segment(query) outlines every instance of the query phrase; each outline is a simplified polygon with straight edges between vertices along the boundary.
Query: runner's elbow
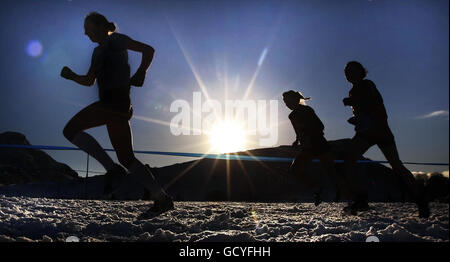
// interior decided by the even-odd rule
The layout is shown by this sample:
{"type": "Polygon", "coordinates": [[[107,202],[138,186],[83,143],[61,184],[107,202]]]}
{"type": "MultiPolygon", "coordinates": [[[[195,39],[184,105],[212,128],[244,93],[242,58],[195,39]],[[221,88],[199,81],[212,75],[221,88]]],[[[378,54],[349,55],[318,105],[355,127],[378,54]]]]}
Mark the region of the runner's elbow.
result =
{"type": "Polygon", "coordinates": [[[95,77],[94,77],[87,75],[85,79],[85,85],[88,86],[92,86],[95,82],[95,77]]]}
{"type": "Polygon", "coordinates": [[[155,52],[155,50],[152,46],[148,45],[145,45],[144,53],[148,54],[148,55],[153,57],[155,52]]]}
{"type": "Polygon", "coordinates": [[[152,55],[153,54],[155,53],[155,49],[151,46],[148,46],[149,51],[152,55]]]}

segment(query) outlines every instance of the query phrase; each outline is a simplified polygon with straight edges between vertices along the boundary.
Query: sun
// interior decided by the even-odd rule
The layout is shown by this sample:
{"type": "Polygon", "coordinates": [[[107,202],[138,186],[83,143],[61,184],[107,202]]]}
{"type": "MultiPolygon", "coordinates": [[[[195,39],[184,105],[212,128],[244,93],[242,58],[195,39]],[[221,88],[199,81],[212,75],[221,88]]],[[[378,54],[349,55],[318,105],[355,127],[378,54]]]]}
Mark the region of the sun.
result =
{"type": "Polygon", "coordinates": [[[211,152],[223,153],[227,153],[240,151],[245,150],[245,146],[247,142],[246,137],[246,131],[242,124],[240,124],[234,121],[222,121],[214,124],[212,128],[209,133],[209,140],[211,147],[211,152]]]}

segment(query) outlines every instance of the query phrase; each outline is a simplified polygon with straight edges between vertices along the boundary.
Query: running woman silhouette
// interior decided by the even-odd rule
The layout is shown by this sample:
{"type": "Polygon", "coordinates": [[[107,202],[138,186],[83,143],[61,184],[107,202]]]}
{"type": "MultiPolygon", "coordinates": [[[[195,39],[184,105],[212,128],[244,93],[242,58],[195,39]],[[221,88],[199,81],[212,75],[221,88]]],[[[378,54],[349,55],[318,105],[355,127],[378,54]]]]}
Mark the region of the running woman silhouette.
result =
{"type": "Polygon", "coordinates": [[[375,85],[371,80],[365,79],[367,75],[367,71],[358,61],[351,61],[347,63],[344,71],[347,81],[351,83],[352,87],[349,93],[349,97],[344,98],[343,102],[345,106],[351,106],[354,116],[347,121],[355,126],[355,134],[350,143],[349,154],[345,160],[347,176],[348,181],[350,181],[354,199],[345,210],[355,213],[357,211],[365,210],[369,207],[367,190],[358,178],[356,167],[357,161],[368,149],[374,145],[378,146],[396,174],[418,207],[419,213],[419,217],[428,217],[430,213],[428,203],[425,192],[426,188],[418,184],[410,171],[405,167],[400,159],[393,134],[388,124],[386,111],[382,97],[375,85]]]}
{"type": "Polygon", "coordinates": [[[146,213],[152,214],[164,212],[173,208],[173,201],[155,180],[149,168],[136,158],[133,151],[132,138],[132,133],[129,120],[132,118],[133,110],[130,99],[130,86],[142,86],[144,82],[146,73],[154,57],[154,49],[148,45],[132,39],[126,35],[117,33],[115,24],[109,21],[102,15],[96,12],[91,12],[85,17],[84,24],[85,33],[91,41],[98,44],[93,53],[90,67],[86,75],[78,75],[65,65],[61,72],[61,76],[84,86],[92,86],[97,79],[99,100],[89,105],[76,114],[67,124],[63,131],[64,136],[71,142],[100,162],[107,171],[106,175],[105,194],[117,192],[118,188],[113,188],[112,181],[119,177],[123,177],[128,174],[120,165],[115,163],[93,137],[85,132],[86,129],[106,125],[110,140],[116,152],[119,161],[130,173],[129,177],[140,182],[151,194],[154,204],[146,213]],[[130,67],[128,63],[128,50],[142,53],[141,63],[135,74],[130,79],[130,67]]]}
{"type": "Polygon", "coordinates": [[[349,193],[347,188],[347,184],[342,177],[339,177],[335,169],[333,156],[329,145],[324,136],[324,126],[322,122],[311,107],[305,104],[305,100],[311,99],[303,96],[301,92],[291,90],[283,93],[283,100],[287,107],[293,111],[288,115],[296,134],[296,139],[291,145],[299,149],[293,161],[290,168],[296,178],[301,179],[302,182],[312,189],[315,205],[318,206],[322,201],[321,197],[322,189],[316,179],[305,174],[305,168],[312,162],[314,158],[318,158],[327,170],[327,174],[334,183],[337,190],[337,196],[342,192],[347,198],[349,193]]]}

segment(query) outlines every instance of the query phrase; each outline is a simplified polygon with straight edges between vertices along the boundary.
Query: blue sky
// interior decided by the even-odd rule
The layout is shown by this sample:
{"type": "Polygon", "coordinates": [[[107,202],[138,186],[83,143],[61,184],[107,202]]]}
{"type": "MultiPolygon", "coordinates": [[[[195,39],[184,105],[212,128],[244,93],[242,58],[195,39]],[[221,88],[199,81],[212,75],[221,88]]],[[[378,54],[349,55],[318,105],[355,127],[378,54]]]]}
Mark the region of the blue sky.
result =
{"type": "MultiPolygon", "coordinates": [[[[351,60],[359,60],[369,70],[368,78],[374,81],[383,96],[402,161],[449,162],[449,52],[448,1],[351,0],[337,1],[111,1],[73,1],[9,1],[3,4],[0,14],[2,29],[0,75],[2,84],[0,96],[0,132],[13,131],[24,133],[32,144],[72,146],[62,135],[63,127],[71,117],[85,106],[97,99],[97,86],[85,87],[58,77],[61,69],[65,64],[81,75],[87,72],[94,45],[84,34],[83,19],[89,11],[98,11],[117,24],[120,32],[153,46],[157,52],[143,88],[133,88],[131,97],[136,117],[131,120],[135,149],[202,153],[207,151],[207,136],[172,136],[168,126],[142,120],[148,118],[169,122],[175,114],[167,109],[176,98],[192,101],[192,93],[201,90],[198,81],[193,72],[193,68],[213,99],[223,101],[226,86],[229,100],[240,98],[255,75],[262,53],[267,49],[248,99],[279,99],[278,145],[290,144],[294,139],[294,132],[288,121],[289,110],[284,107],[280,96],[283,91],[295,89],[312,98],[310,104],[325,124],[325,137],[330,140],[353,137],[353,127],[346,122],[352,112],[341,103],[351,87],[343,75],[344,64],[351,60]],[[38,55],[33,57],[27,49],[32,41],[38,41],[42,48],[33,49],[38,55]]],[[[67,163],[76,169],[84,168],[86,158],[81,152],[48,152],[59,161],[67,163]]],[[[162,156],[143,156],[138,157],[153,166],[162,166],[191,159],[162,156]]],[[[105,127],[100,127],[89,130],[104,147],[112,148],[105,127]]],[[[412,171],[444,171],[449,167],[407,166],[412,171]]],[[[139,55],[130,51],[130,65],[134,71],[140,63],[139,55]]],[[[385,159],[375,146],[365,156],[378,160],[385,159]]],[[[93,169],[102,170],[97,163],[93,162],[93,169]]]]}

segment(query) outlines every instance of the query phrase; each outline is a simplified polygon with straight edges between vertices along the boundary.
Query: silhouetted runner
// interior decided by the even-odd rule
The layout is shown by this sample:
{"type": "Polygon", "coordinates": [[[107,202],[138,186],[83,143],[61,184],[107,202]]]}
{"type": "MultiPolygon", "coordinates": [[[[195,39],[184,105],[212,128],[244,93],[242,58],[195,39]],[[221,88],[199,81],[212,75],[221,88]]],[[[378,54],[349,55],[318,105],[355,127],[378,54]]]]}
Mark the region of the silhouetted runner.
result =
{"type": "Polygon", "coordinates": [[[321,203],[321,193],[322,189],[318,184],[317,180],[310,176],[305,174],[305,168],[311,163],[313,159],[318,158],[322,164],[326,167],[327,173],[336,186],[338,195],[341,192],[348,196],[347,185],[343,179],[336,174],[334,163],[334,159],[332,155],[327,141],[324,137],[324,126],[312,108],[306,105],[305,101],[311,98],[306,98],[299,92],[291,90],[283,93],[283,100],[288,108],[293,111],[288,116],[296,133],[296,140],[291,144],[299,149],[297,154],[291,165],[291,169],[294,175],[313,190],[314,201],[316,206],[321,203]]]}
{"type": "Polygon", "coordinates": [[[349,93],[349,97],[343,99],[344,106],[352,106],[354,116],[347,121],[354,125],[356,133],[352,139],[349,148],[349,154],[345,160],[347,176],[348,181],[351,181],[351,187],[353,194],[353,201],[345,209],[354,213],[360,210],[366,210],[368,207],[368,198],[367,189],[363,186],[362,182],[358,177],[356,167],[357,161],[368,149],[374,145],[378,146],[390,164],[396,175],[400,176],[401,180],[408,192],[413,198],[418,207],[420,217],[428,217],[430,213],[424,188],[419,185],[412,174],[403,164],[399,157],[393,134],[388,126],[387,115],[382,98],[374,83],[370,80],[366,79],[367,71],[359,62],[353,61],[347,63],[345,70],[345,74],[347,81],[351,83],[352,87],[349,93]]]}
{"type": "Polygon", "coordinates": [[[127,190],[123,188],[115,189],[112,181],[119,177],[124,177],[127,173],[124,168],[114,162],[93,137],[83,131],[98,126],[106,125],[111,142],[116,152],[119,162],[128,169],[131,178],[143,184],[146,189],[150,191],[154,204],[147,213],[160,213],[173,208],[172,200],[155,180],[154,176],[146,166],[135,157],[132,144],[132,134],[129,121],[134,113],[130,100],[130,86],[143,86],[146,72],[153,60],[154,50],[151,46],[134,40],[123,34],[116,33],[116,26],[99,13],[93,12],[87,15],[84,22],[85,33],[92,42],[99,43],[93,53],[90,67],[86,75],[78,75],[66,66],[62,69],[61,76],[67,79],[72,80],[81,85],[92,86],[97,79],[98,87],[99,101],[90,104],[79,112],[68,122],[63,131],[64,136],[75,145],[82,149],[101,163],[107,171],[106,175],[105,194],[127,190]],[[128,63],[128,49],[142,53],[142,61],[136,73],[130,78],[130,67],[128,63]]]}

